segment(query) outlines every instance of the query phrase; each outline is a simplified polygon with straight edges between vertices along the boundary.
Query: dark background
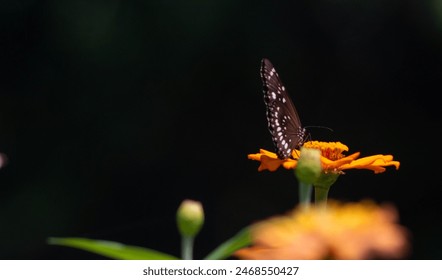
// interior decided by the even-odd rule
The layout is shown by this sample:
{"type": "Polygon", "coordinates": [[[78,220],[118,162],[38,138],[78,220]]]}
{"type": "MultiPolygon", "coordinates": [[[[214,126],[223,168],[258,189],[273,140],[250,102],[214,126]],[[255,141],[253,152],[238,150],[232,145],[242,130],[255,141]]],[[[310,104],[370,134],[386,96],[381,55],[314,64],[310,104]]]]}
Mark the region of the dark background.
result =
{"type": "Polygon", "coordinates": [[[410,259],[442,259],[439,151],[441,62],[442,56],[442,5],[437,1],[374,0],[370,1],[331,0],[273,1],[59,1],[11,1],[0,3],[0,151],[8,156],[9,164],[0,170],[0,259],[94,259],[100,256],[74,249],[46,245],[47,237],[82,237],[110,240],[141,246],[179,255],[179,238],[175,224],[175,211],[182,200],[188,198],[202,201],[207,220],[196,242],[195,257],[202,258],[216,246],[250,223],[290,210],[297,204],[297,182],[290,171],[257,172],[258,163],[247,159],[247,154],[257,152],[260,148],[273,149],[267,126],[259,72],[260,58],[267,57],[272,61],[291,95],[304,124],[331,127],[334,131],[310,128],[313,140],[342,141],[363,156],[381,153],[394,155],[401,163],[399,172],[391,168],[378,176],[367,170],[349,170],[331,189],[329,197],[346,201],[356,201],[366,198],[395,204],[400,214],[400,222],[411,231],[413,248],[410,259]]]}

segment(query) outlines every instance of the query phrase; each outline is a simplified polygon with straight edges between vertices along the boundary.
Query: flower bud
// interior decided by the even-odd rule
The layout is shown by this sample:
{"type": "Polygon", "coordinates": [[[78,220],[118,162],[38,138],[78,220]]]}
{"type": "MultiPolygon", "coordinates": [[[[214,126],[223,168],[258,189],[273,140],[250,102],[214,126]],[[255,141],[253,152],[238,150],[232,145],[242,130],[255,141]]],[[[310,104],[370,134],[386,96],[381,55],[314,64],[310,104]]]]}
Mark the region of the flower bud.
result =
{"type": "Polygon", "coordinates": [[[308,184],[312,184],[318,179],[321,174],[322,170],[321,159],[321,151],[317,149],[307,148],[302,147],[300,151],[300,156],[295,170],[295,174],[299,181],[308,184]]]}
{"type": "Polygon", "coordinates": [[[204,222],[204,213],[203,208],[201,203],[197,201],[187,199],[182,202],[177,211],[177,224],[179,231],[182,236],[191,237],[196,236],[199,232],[204,222]]]}

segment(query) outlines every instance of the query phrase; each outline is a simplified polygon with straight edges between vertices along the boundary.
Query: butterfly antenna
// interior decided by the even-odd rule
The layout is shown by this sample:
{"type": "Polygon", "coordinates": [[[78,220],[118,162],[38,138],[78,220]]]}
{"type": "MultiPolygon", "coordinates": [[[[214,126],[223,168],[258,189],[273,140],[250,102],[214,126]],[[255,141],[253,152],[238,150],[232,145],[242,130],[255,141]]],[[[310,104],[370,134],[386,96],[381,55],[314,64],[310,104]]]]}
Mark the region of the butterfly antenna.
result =
{"type": "Polygon", "coordinates": [[[333,132],[333,129],[329,128],[330,127],[320,126],[306,126],[303,128],[319,128],[326,129],[332,132],[333,132]]]}

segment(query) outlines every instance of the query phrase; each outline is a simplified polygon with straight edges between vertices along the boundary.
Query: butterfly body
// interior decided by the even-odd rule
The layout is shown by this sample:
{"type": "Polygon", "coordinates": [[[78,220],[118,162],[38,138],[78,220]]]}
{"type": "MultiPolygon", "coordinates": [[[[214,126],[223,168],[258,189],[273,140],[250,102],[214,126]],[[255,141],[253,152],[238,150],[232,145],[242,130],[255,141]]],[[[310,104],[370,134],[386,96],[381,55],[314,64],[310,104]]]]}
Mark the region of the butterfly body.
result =
{"type": "Polygon", "coordinates": [[[278,158],[283,159],[291,157],[293,150],[301,147],[304,143],[307,137],[307,132],[302,126],[297,111],[278,74],[270,61],[264,58],[262,60],[260,73],[263,84],[264,99],[266,107],[266,113],[268,124],[268,128],[271,134],[278,158]]]}

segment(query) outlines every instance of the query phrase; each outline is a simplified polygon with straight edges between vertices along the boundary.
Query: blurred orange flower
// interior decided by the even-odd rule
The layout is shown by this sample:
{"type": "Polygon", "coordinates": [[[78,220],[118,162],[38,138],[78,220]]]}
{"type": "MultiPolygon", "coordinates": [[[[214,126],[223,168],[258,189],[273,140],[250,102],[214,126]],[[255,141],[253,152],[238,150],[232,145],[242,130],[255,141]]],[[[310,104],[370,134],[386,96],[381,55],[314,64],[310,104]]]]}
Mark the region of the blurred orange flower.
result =
{"type": "MultiPolygon", "coordinates": [[[[385,166],[395,166],[397,170],[400,165],[400,161],[393,161],[393,156],[379,154],[357,159],[361,153],[357,152],[345,157],[344,152],[348,151],[348,147],[340,142],[329,142],[312,141],[304,143],[303,147],[319,149],[321,152],[321,162],[325,173],[331,172],[336,173],[343,173],[343,170],[352,169],[366,169],[374,171],[376,173],[381,173],[385,171],[385,166]]],[[[264,170],[275,171],[281,166],[287,169],[295,169],[297,165],[297,160],[299,159],[300,151],[295,149],[292,153],[292,158],[284,159],[279,159],[276,154],[260,148],[260,152],[256,154],[249,154],[248,158],[253,160],[260,161],[261,163],[258,169],[260,171],[264,170]]]]}
{"type": "Polygon", "coordinates": [[[308,210],[296,209],[287,215],[274,217],[256,224],[251,229],[253,242],[251,247],[240,249],[234,255],[241,259],[345,259],[368,259],[377,258],[386,259],[391,258],[396,259],[404,257],[407,253],[409,248],[408,237],[408,231],[397,223],[398,215],[394,207],[390,205],[379,206],[369,200],[358,203],[338,203],[334,201],[328,204],[327,209],[315,207],[308,210]]]}

